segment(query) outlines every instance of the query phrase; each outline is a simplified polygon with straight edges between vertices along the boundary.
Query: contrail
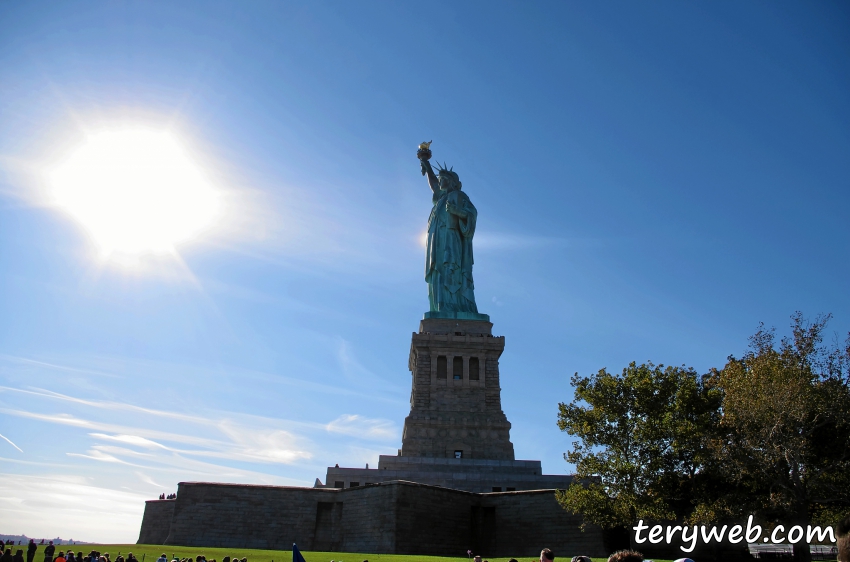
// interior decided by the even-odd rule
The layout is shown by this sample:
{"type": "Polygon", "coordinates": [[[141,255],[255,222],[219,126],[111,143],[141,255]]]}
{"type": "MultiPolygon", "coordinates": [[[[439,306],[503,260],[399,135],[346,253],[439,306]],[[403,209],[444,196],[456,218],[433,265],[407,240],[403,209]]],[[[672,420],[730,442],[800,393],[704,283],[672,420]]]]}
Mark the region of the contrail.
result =
{"type": "Polygon", "coordinates": [[[0,438],[4,439],[6,441],[14,447],[19,451],[23,453],[22,449],[21,449],[14,443],[6,437],[1,434],[0,433],[0,438]]]}

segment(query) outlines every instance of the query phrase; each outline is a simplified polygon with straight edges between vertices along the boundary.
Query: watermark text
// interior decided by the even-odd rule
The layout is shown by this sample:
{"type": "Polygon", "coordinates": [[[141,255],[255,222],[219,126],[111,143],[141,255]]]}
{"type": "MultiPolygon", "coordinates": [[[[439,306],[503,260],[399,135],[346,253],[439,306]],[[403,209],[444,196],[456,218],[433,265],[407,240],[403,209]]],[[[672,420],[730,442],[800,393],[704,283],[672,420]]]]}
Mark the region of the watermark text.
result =
{"type": "Polygon", "coordinates": [[[836,543],[833,528],[807,525],[805,529],[800,525],[791,526],[786,534],[784,525],[777,525],[768,535],[762,536],[764,530],[761,525],[753,524],[753,516],[749,515],[746,526],[738,525],[718,527],[669,525],[665,526],[660,525],[648,526],[641,518],[636,526],[631,528],[635,531],[634,540],[638,545],[648,541],[651,544],[681,542],[680,549],[684,552],[693,552],[701,538],[703,543],[708,544],[714,541],[723,543],[724,537],[731,543],[735,544],[745,541],[749,543],[769,542],[775,544],[787,543],[795,544],[804,540],[807,544],[815,541],[836,543]],[[648,531],[645,536],[643,531],[648,531]]]}

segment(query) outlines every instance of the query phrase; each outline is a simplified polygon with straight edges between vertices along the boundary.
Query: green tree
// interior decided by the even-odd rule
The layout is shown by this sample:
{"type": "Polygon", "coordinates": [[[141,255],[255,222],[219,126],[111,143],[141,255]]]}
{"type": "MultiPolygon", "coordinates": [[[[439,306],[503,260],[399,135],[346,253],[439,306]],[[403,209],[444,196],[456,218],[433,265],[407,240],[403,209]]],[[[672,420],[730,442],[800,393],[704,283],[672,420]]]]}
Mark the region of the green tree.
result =
{"type": "MultiPolygon", "coordinates": [[[[844,347],[822,345],[823,333],[830,316],[821,316],[809,324],[798,311],[792,318],[792,337],[783,339],[776,346],[774,330],[761,327],[750,339],[750,350],[740,359],[730,357],[726,366],[712,377],[723,395],[723,413],[720,425],[721,435],[714,441],[712,451],[733,484],[747,491],[745,498],[727,495],[718,497],[712,506],[701,506],[709,511],[732,513],[742,508],[757,510],[768,519],[784,525],[806,525],[813,521],[829,525],[850,508],[850,378],[847,371],[850,358],[850,337],[844,347]]],[[[810,556],[807,546],[798,543],[794,548],[795,560],[808,561],[810,556]]]]}
{"type": "Polygon", "coordinates": [[[630,526],[638,519],[673,519],[693,510],[692,496],[699,490],[698,478],[713,461],[708,445],[720,418],[720,392],[692,369],[632,363],[618,376],[603,369],[589,377],[572,376],[575,398],[570,404],[559,403],[558,425],[560,429],[578,438],[573,444],[573,450],[565,454],[566,460],[576,466],[577,481],[566,490],[558,492],[558,500],[567,511],[582,514],[584,521],[607,528],[630,526]]]}

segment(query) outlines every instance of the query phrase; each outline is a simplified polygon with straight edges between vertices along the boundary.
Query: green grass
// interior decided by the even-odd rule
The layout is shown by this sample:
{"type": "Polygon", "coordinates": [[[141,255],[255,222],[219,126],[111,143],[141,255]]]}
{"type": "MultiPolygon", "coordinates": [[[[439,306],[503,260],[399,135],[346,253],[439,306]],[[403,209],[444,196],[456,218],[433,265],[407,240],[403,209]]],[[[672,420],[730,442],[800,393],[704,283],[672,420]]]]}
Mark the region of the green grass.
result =
{"type": "MultiPolygon", "coordinates": [[[[192,558],[203,554],[208,560],[215,559],[220,562],[225,556],[247,558],[248,562],[291,562],[292,558],[291,550],[270,550],[227,548],[189,547],[162,545],[114,544],[81,544],[79,545],[62,545],[57,547],[57,553],[70,547],[76,552],[81,551],[85,554],[93,550],[109,554],[113,562],[119,553],[125,556],[129,552],[133,552],[140,562],[155,562],[162,552],[171,559],[192,558]]],[[[362,562],[366,560],[373,562],[469,562],[467,557],[450,557],[406,555],[301,551],[307,562],[362,562]]],[[[538,556],[513,556],[520,562],[538,562],[538,556]]],[[[512,557],[489,557],[487,562],[506,562],[512,557]]],[[[43,547],[40,547],[33,562],[43,562],[43,547]]],[[[568,556],[556,558],[556,562],[569,562],[570,557],[580,553],[573,553],[568,556]]],[[[606,562],[607,558],[593,558],[593,562],[606,562]]],[[[672,562],[657,559],[655,562],[672,562]]]]}

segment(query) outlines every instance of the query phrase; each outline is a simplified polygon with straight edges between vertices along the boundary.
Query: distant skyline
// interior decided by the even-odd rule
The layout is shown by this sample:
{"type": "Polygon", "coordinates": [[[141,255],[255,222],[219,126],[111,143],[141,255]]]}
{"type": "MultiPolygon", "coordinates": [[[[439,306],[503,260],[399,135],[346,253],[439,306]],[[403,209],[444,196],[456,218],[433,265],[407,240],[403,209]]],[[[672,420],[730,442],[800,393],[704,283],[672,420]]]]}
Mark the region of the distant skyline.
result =
{"type": "Polygon", "coordinates": [[[572,400],[571,374],[622,370],[630,361],[721,368],[730,354],[741,355],[761,321],[786,336],[792,312],[834,314],[827,332],[842,341],[850,330],[850,221],[850,6],[845,3],[509,2],[187,3],[32,2],[0,4],[0,496],[0,532],[101,542],[136,542],[145,500],[174,492],[180,480],[311,486],[331,466],[376,466],[379,454],[395,454],[409,407],[410,375],[407,363],[411,335],[428,306],[422,240],[432,200],[415,155],[418,143],[433,140],[433,158],[453,166],[478,211],[474,271],[476,302],[507,342],[501,366],[502,399],[518,459],[541,459],[546,474],[566,473],[570,438],[556,427],[557,403],[572,400]]]}
{"type": "Polygon", "coordinates": [[[23,544],[31,539],[35,540],[38,544],[41,540],[52,541],[56,544],[85,544],[85,543],[71,539],[63,539],[59,537],[45,538],[28,537],[25,535],[9,535],[0,534],[0,539],[5,540],[3,541],[10,540],[21,541],[23,544]]]}

